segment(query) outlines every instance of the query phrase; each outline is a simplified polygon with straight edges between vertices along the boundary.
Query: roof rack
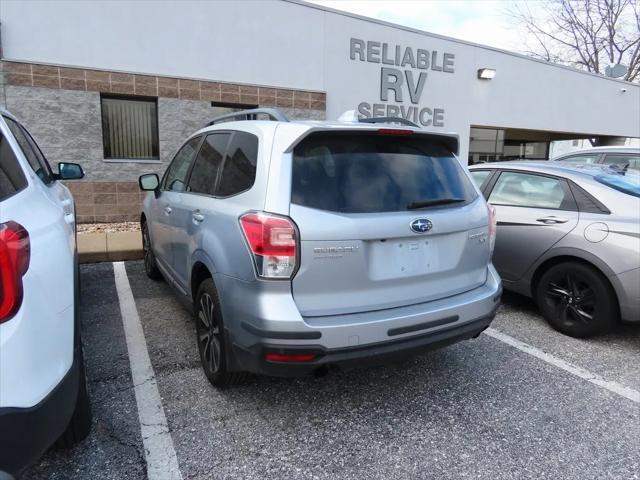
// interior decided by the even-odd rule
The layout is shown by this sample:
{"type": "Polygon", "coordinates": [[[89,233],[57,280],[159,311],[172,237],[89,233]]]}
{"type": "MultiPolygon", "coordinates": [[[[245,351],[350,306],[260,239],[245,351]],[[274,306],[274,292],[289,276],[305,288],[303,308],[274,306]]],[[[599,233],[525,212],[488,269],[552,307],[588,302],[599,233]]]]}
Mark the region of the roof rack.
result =
{"type": "Polygon", "coordinates": [[[208,122],[206,126],[210,126],[227,121],[231,121],[235,120],[239,121],[258,120],[258,115],[266,115],[270,121],[290,122],[289,120],[279,109],[271,108],[258,108],[252,109],[244,110],[223,115],[215,118],[208,122]]]}
{"type": "Polygon", "coordinates": [[[419,128],[419,125],[411,121],[404,118],[394,117],[375,117],[373,118],[362,118],[358,120],[361,123],[370,123],[374,124],[381,123],[392,123],[419,128]]]}

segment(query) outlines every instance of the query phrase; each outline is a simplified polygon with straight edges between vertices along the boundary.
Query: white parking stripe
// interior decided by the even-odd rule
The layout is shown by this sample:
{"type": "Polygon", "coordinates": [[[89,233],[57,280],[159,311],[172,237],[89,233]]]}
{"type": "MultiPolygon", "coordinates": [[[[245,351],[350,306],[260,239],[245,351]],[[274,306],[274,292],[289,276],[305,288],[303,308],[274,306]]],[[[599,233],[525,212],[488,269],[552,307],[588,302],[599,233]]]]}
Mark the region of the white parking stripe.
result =
{"type": "Polygon", "coordinates": [[[147,479],[152,480],[181,480],[182,476],[179,468],[176,454],[158,389],[154,371],[150,361],[145,338],[123,261],[113,264],[116,286],[129,356],[132,377],[147,466],[147,479]]]}
{"type": "Polygon", "coordinates": [[[492,328],[489,328],[483,332],[489,336],[496,339],[537,358],[600,387],[639,404],[640,402],[640,391],[631,388],[616,382],[606,380],[602,377],[577,366],[571,364],[553,355],[547,353],[537,348],[520,341],[510,336],[492,328]]]}

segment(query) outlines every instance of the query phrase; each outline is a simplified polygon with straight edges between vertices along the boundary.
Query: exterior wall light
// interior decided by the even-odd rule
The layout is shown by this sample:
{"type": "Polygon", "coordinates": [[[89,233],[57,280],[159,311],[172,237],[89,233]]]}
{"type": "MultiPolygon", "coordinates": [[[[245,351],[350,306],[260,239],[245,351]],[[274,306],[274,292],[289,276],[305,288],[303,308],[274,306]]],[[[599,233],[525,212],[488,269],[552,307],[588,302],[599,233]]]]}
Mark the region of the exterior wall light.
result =
{"type": "Polygon", "coordinates": [[[480,68],[482,69],[478,69],[477,73],[478,79],[489,80],[493,79],[494,78],[496,74],[496,70],[495,69],[487,68],[480,68]]]}

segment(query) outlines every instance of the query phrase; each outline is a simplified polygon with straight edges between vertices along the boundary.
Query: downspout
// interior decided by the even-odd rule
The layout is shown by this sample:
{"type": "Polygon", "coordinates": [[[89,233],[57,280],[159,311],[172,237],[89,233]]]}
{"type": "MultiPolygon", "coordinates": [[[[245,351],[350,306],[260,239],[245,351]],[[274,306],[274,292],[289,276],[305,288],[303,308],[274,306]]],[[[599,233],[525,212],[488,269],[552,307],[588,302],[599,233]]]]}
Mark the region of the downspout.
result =
{"type": "Polygon", "coordinates": [[[0,107],[6,108],[6,81],[5,77],[4,68],[2,45],[2,25],[0,21],[0,107]]]}

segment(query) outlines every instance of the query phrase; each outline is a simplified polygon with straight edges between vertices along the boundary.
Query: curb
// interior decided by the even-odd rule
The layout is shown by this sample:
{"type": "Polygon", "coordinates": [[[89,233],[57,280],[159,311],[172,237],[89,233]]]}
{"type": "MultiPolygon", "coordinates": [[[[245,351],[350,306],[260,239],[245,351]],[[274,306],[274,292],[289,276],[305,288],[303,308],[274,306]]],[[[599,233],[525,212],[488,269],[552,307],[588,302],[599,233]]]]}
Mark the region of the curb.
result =
{"type": "Polygon", "coordinates": [[[77,239],[77,244],[79,260],[81,264],[87,263],[108,262],[128,260],[135,260],[143,258],[142,239],[140,231],[134,232],[87,233],[78,234],[77,239]]]}

